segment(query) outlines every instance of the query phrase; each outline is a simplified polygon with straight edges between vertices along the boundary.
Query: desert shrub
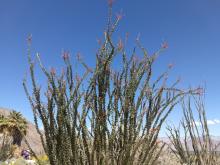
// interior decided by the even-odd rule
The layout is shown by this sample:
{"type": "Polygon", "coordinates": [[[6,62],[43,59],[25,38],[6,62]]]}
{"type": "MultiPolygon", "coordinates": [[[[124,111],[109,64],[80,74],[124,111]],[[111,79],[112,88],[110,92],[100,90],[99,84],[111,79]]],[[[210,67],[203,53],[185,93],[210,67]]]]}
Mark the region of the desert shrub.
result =
{"type": "MultiPolygon", "coordinates": [[[[124,42],[121,39],[116,45],[113,41],[113,34],[121,17],[118,15],[115,21],[111,18],[112,9],[110,4],[110,14],[107,28],[104,34],[104,42],[100,44],[100,48],[97,52],[96,57],[96,65],[94,69],[90,69],[78,55],[78,60],[85,69],[84,74],[80,76],[73,71],[68,52],[63,52],[62,56],[66,67],[60,75],[56,73],[55,69],[48,70],[41,61],[39,54],[37,55],[38,63],[47,80],[47,88],[44,93],[36,81],[35,70],[35,63],[33,62],[29,47],[28,59],[31,79],[31,92],[30,92],[25,78],[23,85],[31,105],[33,111],[35,124],[48,157],[51,165],[89,164],[91,165],[96,164],[100,165],[105,164],[146,164],[151,165],[155,163],[165,144],[158,142],[158,135],[163,123],[174,107],[185,94],[195,92],[192,90],[185,91],[176,88],[178,80],[169,86],[166,84],[170,67],[158,77],[154,77],[152,66],[159,55],[163,50],[167,48],[167,43],[163,44],[160,49],[152,55],[148,54],[147,50],[143,47],[138,38],[136,41],[137,45],[134,49],[131,55],[128,55],[124,46],[124,42]],[[118,63],[121,62],[120,69],[115,69],[113,63],[117,56],[118,63]],[[45,134],[43,135],[39,128],[39,119],[43,125],[45,134]],[[142,57],[136,55],[136,49],[143,53],[142,57]]],[[[30,45],[31,38],[28,39],[30,45]]]]}
{"type": "Polygon", "coordinates": [[[36,157],[39,159],[35,161],[39,161],[37,162],[41,165],[49,165],[49,160],[47,155],[40,155],[36,157]]]}
{"type": "MultiPolygon", "coordinates": [[[[1,163],[1,165],[37,165],[34,161],[30,160],[26,160],[22,158],[14,159],[15,158],[11,159],[10,159],[6,161],[1,163]]],[[[45,165],[47,164],[43,164],[41,165],[45,165]]]]}
{"type": "Polygon", "coordinates": [[[213,145],[212,139],[210,135],[206,117],[206,111],[205,113],[204,103],[201,98],[193,98],[195,105],[193,107],[190,98],[187,103],[183,102],[182,107],[183,107],[184,117],[181,123],[181,128],[173,128],[169,126],[168,128],[169,132],[169,138],[172,143],[172,147],[170,147],[172,151],[176,156],[181,163],[181,164],[198,165],[215,165],[220,163],[218,159],[219,156],[216,149],[220,145],[214,144],[213,145]],[[195,118],[193,114],[193,108],[195,108],[198,116],[198,121],[195,121],[195,118]],[[181,136],[181,130],[183,130],[183,136],[181,136]]]}

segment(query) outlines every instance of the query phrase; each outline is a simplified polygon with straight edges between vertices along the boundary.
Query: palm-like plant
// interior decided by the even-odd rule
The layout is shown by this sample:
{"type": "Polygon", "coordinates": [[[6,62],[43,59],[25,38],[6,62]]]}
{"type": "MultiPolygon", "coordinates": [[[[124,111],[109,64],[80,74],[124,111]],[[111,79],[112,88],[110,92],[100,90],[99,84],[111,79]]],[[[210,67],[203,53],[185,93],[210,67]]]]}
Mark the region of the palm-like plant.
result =
{"type": "Polygon", "coordinates": [[[13,155],[13,144],[20,146],[21,145],[21,141],[23,137],[26,133],[27,127],[27,123],[26,121],[19,112],[12,111],[9,116],[0,115],[0,135],[1,133],[0,140],[0,160],[5,160],[9,158],[13,155]]]}
{"type": "Polygon", "coordinates": [[[4,134],[7,133],[8,124],[7,123],[7,118],[6,118],[2,115],[0,115],[0,134],[4,134]]]}
{"type": "MultiPolygon", "coordinates": [[[[24,136],[26,135],[27,131],[27,122],[20,112],[12,111],[9,115],[5,120],[5,125],[6,130],[9,132],[13,139],[13,141],[12,143],[16,145],[21,146],[21,142],[24,136]]],[[[4,127],[3,128],[4,125],[2,125],[3,129],[4,127]]]]}
{"type": "Polygon", "coordinates": [[[13,144],[15,144],[19,146],[21,145],[21,142],[23,138],[23,136],[25,136],[27,132],[27,122],[20,112],[12,111],[9,116],[8,119],[8,125],[10,130],[11,128],[11,131],[10,131],[13,138],[13,144]]]}

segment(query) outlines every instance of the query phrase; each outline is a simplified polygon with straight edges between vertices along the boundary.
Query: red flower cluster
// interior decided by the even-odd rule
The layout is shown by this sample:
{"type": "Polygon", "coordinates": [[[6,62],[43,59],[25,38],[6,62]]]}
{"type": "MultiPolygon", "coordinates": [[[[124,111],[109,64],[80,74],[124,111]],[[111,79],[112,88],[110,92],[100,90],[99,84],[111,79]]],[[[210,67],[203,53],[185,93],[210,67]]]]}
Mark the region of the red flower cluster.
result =
{"type": "Polygon", "coordinates": [[[114,0],[108,0],[108,4],[111,8],[114,2],[114,0]]]}
{"type": "Polygon", "coordinates": [[[65,61],[69,59],[70,55],[71,54],[67,51],[65,51],[62,53],[62,57],[65,61]]]}
{"type": "Polygon", "coordinates": [[[52,67],[50,70],[51,75],[54,76],[55,76],[56,72],[55,68],[52,67]]]}
{"type": "Polygon", "coordinates": [[[199,87],[195,89],[195,94],[202,95],[204,94],[204,89],[200,87],[199,87]]]}
{"type": "Polygon", "coordinates": [[[123,49],[124,46],[122,40],[120,38],[119,41],[117,45],[117,47],[119,51],[123,49]]]}
{"type": "Polygon", "coordinates": [[[171,64],[168,64],[168,68],[170,69],[173,68],[174,64],[173,63],[169,63],[171,64]]]}
{"type": "Polygon", "coordinates": [[[117,20],[121,20],[123,16],[122,13],[117,13],[116,16],[117,20]]]}
{"type": "Polygon", "coordinates": [[[27,41],[29,45],[30,44],[32,43],[32,35],[31,34],[27,37],[27,41]]]}
{"type": "Polygon", "coordinates": [[[167,49],[168,48],[168,44],[169,43],[166,42],[162,43],[161,47],[164,49],[167,49]]]}

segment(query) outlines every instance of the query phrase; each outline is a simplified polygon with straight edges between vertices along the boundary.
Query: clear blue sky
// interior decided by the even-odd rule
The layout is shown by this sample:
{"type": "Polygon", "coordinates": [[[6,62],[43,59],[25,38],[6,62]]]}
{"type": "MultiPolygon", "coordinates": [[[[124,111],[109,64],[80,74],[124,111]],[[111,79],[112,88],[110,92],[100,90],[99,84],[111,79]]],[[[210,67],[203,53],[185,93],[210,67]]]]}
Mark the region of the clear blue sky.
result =
{"type": "MultiPolygon", "coordinates": [[[[33,53],[39,52],[44,62],[48,67],[55,66],[61,67],[62,63],[60,56],[62,48],[68,50],[74,55],[80,51],[88,64],[94,65],[97,46],[96,39],[101,37],[106,24],[107,12],[107,4],[105,0],[31,0],[1,0],[0,5],[0,107],[12,108],[20,111],[31,120],[32,114],[22,86],[22,80],[27,69],[27,63],[26,54],[27,50],[26,39],[27,35],[31,33],[33,36],[33,53]]],[[[171,73],[172,79],[181,76],[183,87],[196,86],[205,83],[207,87],[206,102],[206,106],[209,120],[220,119],[220,99],[219,95],[220,91],[220,63],[220,0],[128,0],[117,0],[114,5],[114,13],[118,12],[122,9],[125,16],[121,22],[115,38],[124,37],[126,32],[130,33],[129,42],[129,48],[133,46],[137,34],[141,33],[141,40],[143,44],[151,53],[159,48],[163,41],[169,42],[169,48],[166,52],[162,54],[155,67],[156,74],[163,70],[170,63],[174,63],[175,66],[171,73]]],[[[220,135],[220,125],[210,125],[212,134],[220,135]]],[[[178,110],[172,114],[172,121],[176,124],[180,116],[178,110]]]]}

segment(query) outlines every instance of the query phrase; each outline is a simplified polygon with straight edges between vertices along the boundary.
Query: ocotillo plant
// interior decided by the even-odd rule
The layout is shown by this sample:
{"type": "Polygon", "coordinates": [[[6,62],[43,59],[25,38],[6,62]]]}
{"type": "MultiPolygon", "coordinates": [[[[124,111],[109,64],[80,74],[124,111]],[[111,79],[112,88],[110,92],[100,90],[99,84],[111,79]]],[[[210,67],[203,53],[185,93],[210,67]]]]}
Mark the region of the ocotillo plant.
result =
{"type": "Polygon", "coordinates": [[[205,112],[204,103],[201,99],[202,98],[200,98],[194,99],[195,103],[195,107],[198,115],[198,121],[195,121],[191,100],[189,99],[188,103],[183,103],[183,106],[184,118],[181,123],[182,129],[184,133],[184,137],[181,137],[180,128],[173,128],[169,126],[168,130],[169,130],[170,135],[169,136],[170,141],[171,141],[173,146],[170,147],[173,152],[182,164],[197,165],[215,165],[220,163],[218,159],[219,156],[216,149],[219,145],[214,144],[213,145],[212,140],[210,135],[205,112]]]}
{"type": "Polygon", "coordinates": [[[80,134],[79,127],[79,122],[77,119],[77,115],[79,115],[78,107],[79,107],[81,99],[83,92],[80,91],[81,84],[83,80],[78,78],[74,79],[72,68],[72,66],[69,61],[69,53],[64,51],[63,56],[66,66],[66,71],[64,71],[60,77],[56,75],[54,68],[47,72],[46,68],[42,64],[38,55],[38,61],[42,70],[46,76],[48,81],[48,87],[45,93],[46,99],[46,104],[42,101],[40,88],[37,86],[34,73],[34,64],[29,53],[28,59],[30,66],[30,71],[33,88],[33,93],[30,95],[27,88],[25,80],[23,84],[26,93],[31,104],[34,116],[34,121],[42,142],[45,151],[48,155],[51,165],[65,164],[80,164],[80,162],[83,162],[83,156],[81,152],[80,134]],[[39,129],[38,119],[40,119],[43,125],[44,133],[39,129]]]}
{"type": "Polygon", "coordinates": [[[91,165],[114,164],[124,164],[128,165],[139,164],[144,164],[151,165],[155,163],[159,156],[164,144],[158,142],[158,135],[162,125],[167,117],[182,97],[187,93],[193,93],[193,90],[185,91],[176,88],[177,81],[168,87],[166,83],[168,71],[171,66],[154,81],[152,78],[153,74],[152,67],[160,52],[167,48],[167,44],[163,44],[159,51],[150,56],[137,38],[137,48],[135,48],[131,56],[127,55],[122,39],[118,44],[114,44],[113,39],[113,35],[121,16],[117,16],[116,21],[112,21],[111,16],[111,3],[110,5],[110,14],[107,29],[105,32],[104,41],[96,55],[96,66],[93,71],[79,58],[78,59],[86,69],[84,75],[80,77],[74,75],[68,52],[63,52],[63,58],[66,65],[65,71],[59,76],[56,74],[55,69],[47,70],[41,62],[39,55],[37,57],[40,67],[47,79],[47,89],[45,93],[46,99],[42,94],[41,87],[37,84],[35,74],[34,63],[29,50],[28,57],[32,89],[32,93],[29,93],[27,84],[25,79],[23,84],[24,88],[32,107],[35,123],[43,144],[45,151],[48,155],[51,165],[56,165],[87,164],[91,165]],[[114,70],[113,61],[117,55],[121,55],[121,60],[122,64],[120,70],[114,70]],[[136,49],[140,49],[143,55],[139,61],[136,53],[136,49]],[[39,129],[38,119],[42,122],[44,129],[44,135],[39,129]],[[84,80],[89,80],[84,84],[84,80]]]}

